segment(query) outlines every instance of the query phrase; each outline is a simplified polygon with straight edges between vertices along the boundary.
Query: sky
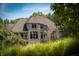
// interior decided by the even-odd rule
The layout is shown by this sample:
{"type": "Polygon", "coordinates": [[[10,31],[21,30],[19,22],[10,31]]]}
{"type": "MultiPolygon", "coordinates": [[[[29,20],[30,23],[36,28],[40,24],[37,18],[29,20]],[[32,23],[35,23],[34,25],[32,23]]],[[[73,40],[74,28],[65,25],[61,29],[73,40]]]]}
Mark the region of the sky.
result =
{"type": "Polygon", "coordinates": [[[45,14],[47,14],[51,12],[50,8],[50,4],[46,3],[11,3],[7,4],[9,3],[3,3],[5,4],[0,4],[0,17],[4,19],[8,18],[6,19],[12,19],[23,18],[27,18],[33,14],[35,12],[41,12],[45,14]]]}

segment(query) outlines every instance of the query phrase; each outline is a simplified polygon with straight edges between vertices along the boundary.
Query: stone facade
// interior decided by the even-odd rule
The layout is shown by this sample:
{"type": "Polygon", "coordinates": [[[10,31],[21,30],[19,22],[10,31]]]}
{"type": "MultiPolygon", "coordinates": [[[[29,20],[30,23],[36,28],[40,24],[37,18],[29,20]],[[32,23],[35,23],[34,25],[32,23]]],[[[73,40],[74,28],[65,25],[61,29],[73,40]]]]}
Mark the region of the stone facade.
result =
{"type": "Polygon", "coordinates": [[[29,18],[28,19],[24,18],[19,19],[16,24],[15,23],[13,27],[9,26],[12,28],[10,28],[14,33],[19,34],[26,40],[29,42],[38,41],[38,42],[43,41],[49,41],[51,39],[55,38],[59,38],[60,37],[60,33],[58,27],[55,25],[56,24],[47,18],[42,16],[33,16],[29,18]]]}
{"type": "Polygon", "coordinates": [[[35,41],[48,40],[49,39],[48,34],[48,27],[42,24],[34,23],[36,24],[33,23],[29,23],[31,24],[26,24],[26,28],[28,29],[27,32],[28,32],[27,36],[28,34],[27,38],[29,42],[34,41],[35,41]],[[34,26],[36,27],[33,27],[34,26]]]}

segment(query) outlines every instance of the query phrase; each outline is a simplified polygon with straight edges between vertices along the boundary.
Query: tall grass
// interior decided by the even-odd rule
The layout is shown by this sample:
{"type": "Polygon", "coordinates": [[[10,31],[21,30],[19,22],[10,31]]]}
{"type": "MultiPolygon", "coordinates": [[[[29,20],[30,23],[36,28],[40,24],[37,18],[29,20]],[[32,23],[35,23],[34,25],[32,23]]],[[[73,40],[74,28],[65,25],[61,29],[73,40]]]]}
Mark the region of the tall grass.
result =
{"type": "Polygon", "coordinates": [[[1,51],[1,55],[4,56],[14,56],[21,55],[23,50],[22,51],[22,46],[18,45],[13,45],[15,46],[10,47],[12,46],[6,48],[1,51]]]}
{"type": "Polygon", "coordinates": [[[52,56],[50,55],[54,56],[58,56],[69,55],[79,55],[79,41],[75,39],[71,38],[65,38],[62,40],[57,40],[53,42],[43,43],[34,43],[36,44],[32,43],[34,44],[29,44],[26,46],[16,45],[12,47],[7,47],[9,48],[4,49],[1,51],[1,55],[22,55],[25,56],[23,55],[32,56],[38,56],[36,55],[41,56],[49,56],[47,55],[52,56]]]}

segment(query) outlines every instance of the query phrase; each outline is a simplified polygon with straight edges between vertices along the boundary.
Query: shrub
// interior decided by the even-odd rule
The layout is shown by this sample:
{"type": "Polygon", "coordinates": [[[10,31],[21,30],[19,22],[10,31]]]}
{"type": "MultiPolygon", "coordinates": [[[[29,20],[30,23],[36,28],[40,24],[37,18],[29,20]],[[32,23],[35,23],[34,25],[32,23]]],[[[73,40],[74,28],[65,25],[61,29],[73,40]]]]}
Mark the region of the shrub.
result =
{"type": "MultiPolygon", "coordinates": [[[[57,40],[56,42],[52,43],[52,44],[49,51],[50,51],[49,55],[53,55],[57,56],[55,55],[59,56],[60,54],[60,56],[65,55],[78,55],[79,53],[78,51],[79,47],[78,48],[79,44],[78,40],[77,40],[70,38],[66,38],[62,40],[57,40]],[[74,52],[73,53],[73,51],[74,51],[74,52]]],[[[51,44],[51,43],[50,42],[50,44],[51,44]]]]}
{"type": "Polygon", "coordinates": [[[7,45],[8,46],[9,45],[13,45],[19,43],[20,45],[20,40],[22,43],[23,40],[21,36],[19,35],[14,34],[11,30],[6,29],[2,28],[4,29],[0,29],[0,44],[4,43],[5,47],[7,45]]]}
{"type": "Polygon", "coordinates": [[[65,50],[64,55],[79,55],[79,40],[73,39],[69,39],[71,40],[64,41],[65,47],[64,46],[65,50]]]}
{"type": "Polygon", "coordinates": [[[3,49],[1,52],[1,55],[20,55],[23,56],[21,55],[25,56],[23,55],[32,56],[49,56],[47,55],[52,56],[50,55],[54,56],[58,56],[69,55],[79,55],[79,46],[78,48],[79,44],[79,41],[75,39],[71,38],[66,38],[62,40],[57,40],[53,42],[43,43],[32,43],[25,46],[23,46],[16,44],[15,46],[6,48],[7,49],[3,49]]]}
{"type": "Polygon", "coordinates": [[[21,46],[19,45],[14,45],[16,46],[8,47],[6,48],[1,51],[1,55],[4,56],[2,55],[8,56],[12,56],[23,55],[21,54],[22,52],[23,51],[21,46]]]}
{"type": "Polygon", "coordinates": [[[30,44],[27,46],[26,47],[25,49],[24,47],[25,53],[25,55],[30,55],[28,56],[33,55],[31,56],[38,55],[39,56],[48,55],[48,52],[47,52],[49,48],[50,47],[44,44],[38,43],[34,44],[30,44]]]}
{"type": "Polygon", "coordinates": [[[79,55],[79,51],[77,50],[79,50],[78,45],[79,47],[79,43],[78,40],[77,40],[70,38],[66,38],[62,40],[58,40],[54,42],[45,43],[35,44],[28,45],[25,50],[27,51],[25,51],[26,55],[52,55],[56,56],[69,55],[79,55]]]}

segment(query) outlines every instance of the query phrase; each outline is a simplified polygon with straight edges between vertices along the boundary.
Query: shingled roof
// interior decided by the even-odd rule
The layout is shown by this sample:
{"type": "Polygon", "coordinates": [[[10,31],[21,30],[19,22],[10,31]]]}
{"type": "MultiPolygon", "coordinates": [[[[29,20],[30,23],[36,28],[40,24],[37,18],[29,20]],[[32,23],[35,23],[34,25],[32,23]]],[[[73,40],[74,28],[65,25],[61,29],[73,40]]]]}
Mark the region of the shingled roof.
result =
{"type": "Polygon", "coordinates": [[[12,30],[14,32],[23,32],[23,28],[25,23],[27,19],[28,18],[20,18],[14,26],[12,30]]]}
{"type": "Polygon", "coordinates": [[[58,30],[54,22],[53,22],[49,19],[45,17],[41,16],[34,16],[30,17],[27,21],[27,18],[23,18],[19,19],[15,25],[14,26],[12,30],[14,32],[24,32],[23,28],[25,23],[38,23],[43,24],[48,26],[49,30],[50,31],[54,31],[58,30]]]}
{"type": "Polygon", "coordinates": [[[54,22],[53,22],[49,19],[43,16],[32,16],[28,21],[27,23],[38,23],[42,24],[47,25],[50,31],[54,31],[58,29],[57,28],[54,22]]]}
{"type": "Polygon", "coordinates": [[[13,28],[14,24],[6,24],[6,28],[11,30],[13,28]]]}

